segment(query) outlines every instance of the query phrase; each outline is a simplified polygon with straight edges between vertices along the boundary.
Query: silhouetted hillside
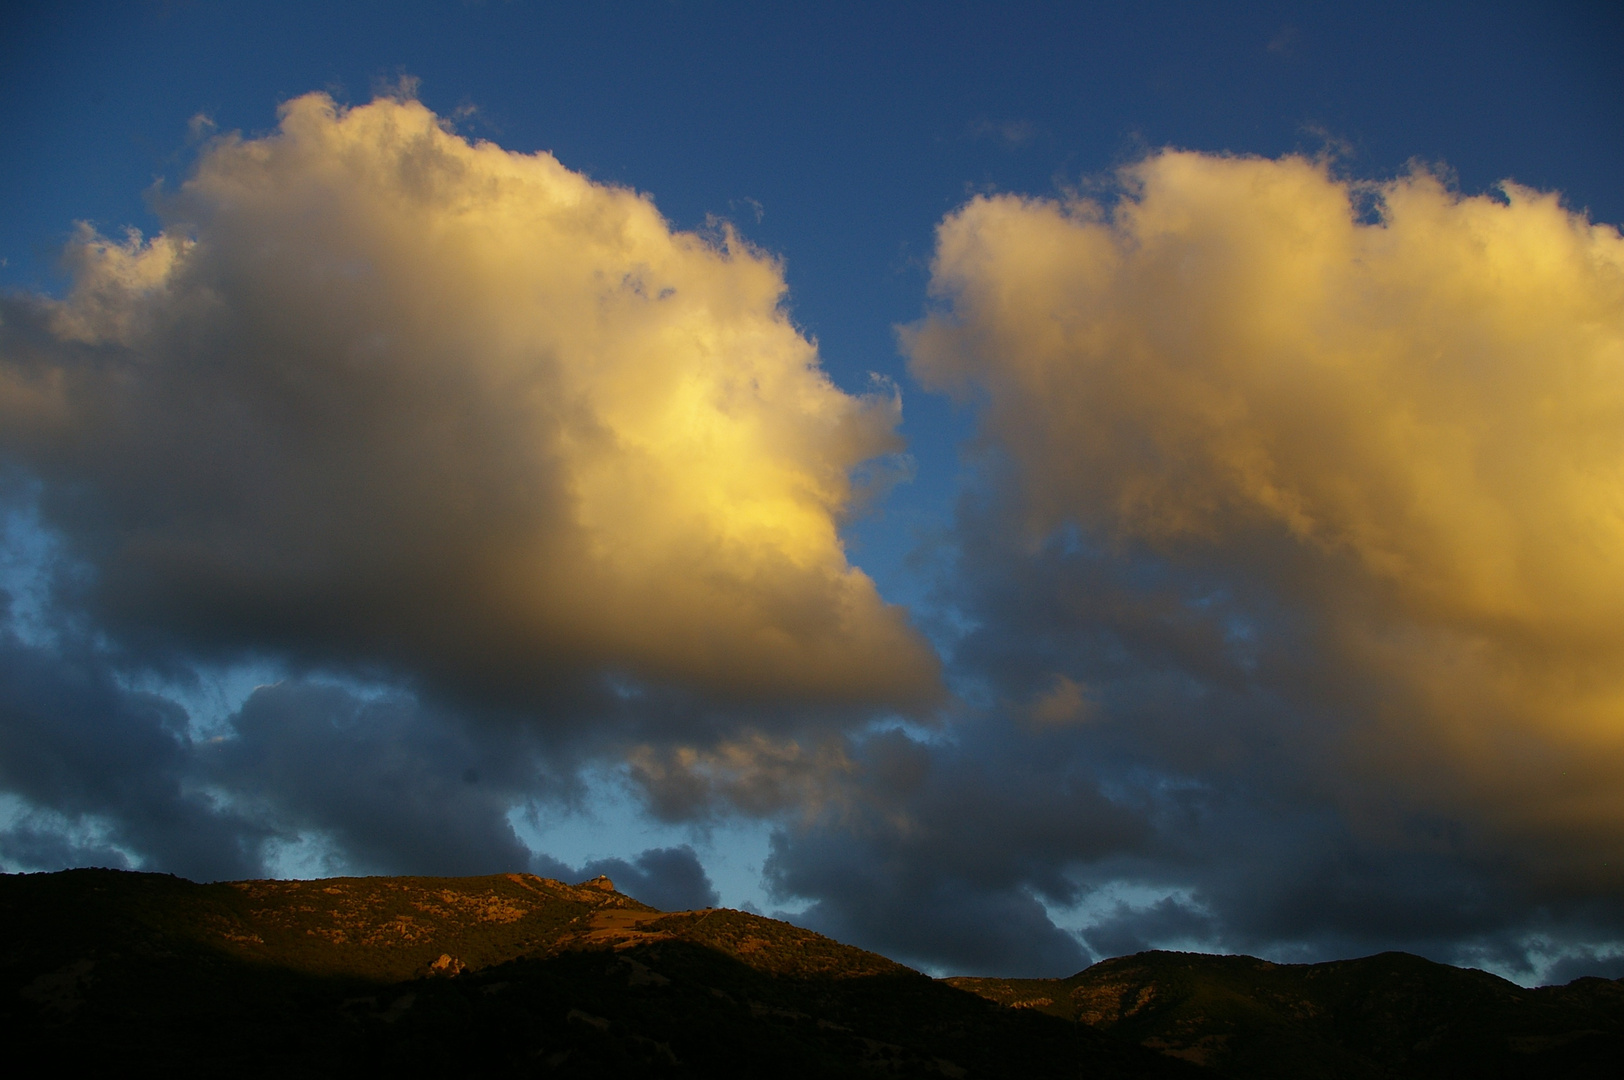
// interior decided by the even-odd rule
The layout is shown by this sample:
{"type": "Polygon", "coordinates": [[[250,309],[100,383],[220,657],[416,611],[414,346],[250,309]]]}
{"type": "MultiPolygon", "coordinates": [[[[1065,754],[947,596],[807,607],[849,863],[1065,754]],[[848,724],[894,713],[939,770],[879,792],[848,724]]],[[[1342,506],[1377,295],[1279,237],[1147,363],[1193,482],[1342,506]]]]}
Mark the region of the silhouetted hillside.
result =
{"type": "Polygon", "coordinates": [[[615,892],[606,879],[573,886],[524,874],[460,879],[380,878],[200,885],[161,875],[81,870],[0,877],[0,1017],[10,1046],[66,1065],[184,1074],[331,1075],[359,1070],[464,1075],[651,1076],[1184,1076],[1200,1071],[1084,1025],[994,1004],[879,957],[778,921],[725,909],[663,914],[615,892]]]}
{"type": "Polygon", "coordinates": [[[932,979],[887,959],[776,920],[724,909],[665,914],[618,893],[606,878],[576,885],[520,874],[470,878],[361,878],[197,884],[168,876],[98,870],[0,877],[0,1019],[9,1047],[67,1065],[183,1074],[331,1075],[374,1069],[406,1074],[708,1077],[900,1075],[970,1077],[1512,1078],[1617,1076],[1624,1056],[1624,983],[1593,978],[1530,991],[1480,971],[1458,969],[1397,953],[1319,965],[1278,965],[1248,957],[1153,952],[1105,961],[1064,980],[932,979]]]}
{"type": "Polygon", "coordinates": [[[946,981],[1005,1005],[1064,1018],[1198,1064],[1227,1076],[1256,1078],[1615,1077],[1624,1072],[1624,982],[1586,977],[1563,987],[1526,989],[1482,971],[1458,969],[1399,952],[1316,965],[1278,965],[1251,957],[1149,952],[1105,961],[1066,979],[955,978],[946,981]]]}

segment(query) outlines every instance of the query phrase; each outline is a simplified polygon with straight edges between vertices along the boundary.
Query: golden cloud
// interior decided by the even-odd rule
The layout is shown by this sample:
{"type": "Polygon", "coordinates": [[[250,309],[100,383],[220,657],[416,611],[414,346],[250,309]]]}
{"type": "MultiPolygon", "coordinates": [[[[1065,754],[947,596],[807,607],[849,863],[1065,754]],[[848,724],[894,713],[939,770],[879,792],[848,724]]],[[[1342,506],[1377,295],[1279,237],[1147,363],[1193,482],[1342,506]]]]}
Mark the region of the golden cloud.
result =
{"type": "Polygon", "coordinates": [[[0,317],[0,446],[44,483],[46,517],[94,569],[94,601],[120,631],[389,664],[466,684],[525,689],[572,671],[607,669],[722,693],[908,704],[931,696],[937,685],[935,654],[845,557],[838,531],[855,465],[898,448],[896,393],[844,394],[821,372],[815,347],[785,317],[782,266],[728,233],[715,242],[670,228],[648,197],[571,172],[546,153],[523,155],[458,137],[416,101],[384,99],[346,110],[319,93],[287,102],[275,134],[214,140],[181,190],[160,200],[161,235],[115,241],[85,230],[68,252],[75,285],[66,300],[10,299],[0,317]]]}
{"type": "Polygon", "coordinates": [[[1125,169],[1119,202],[978,197],[941,224],[931,286],[942,309],[903,333],[913,372],[926,385],[984,401],[984,431],[1016,466],[1027,527],[1038,537],[1070,522],[1115,545],[1138,545],[1256,588],[1309,615],[1324,635],[1333,679],[1370,688],[1356,756],[1411,781],[1410,794],[1512,829],[1602,830],[1613,849],[1624,842],[1624,254],[1620,233],[1565,209],[1557,197],[1506,184],[1497,196],[1461,197],[1424,170],[1382,184],[1339,181],[1322,161],[1228,157],[1167,151],[1125,169]]]}

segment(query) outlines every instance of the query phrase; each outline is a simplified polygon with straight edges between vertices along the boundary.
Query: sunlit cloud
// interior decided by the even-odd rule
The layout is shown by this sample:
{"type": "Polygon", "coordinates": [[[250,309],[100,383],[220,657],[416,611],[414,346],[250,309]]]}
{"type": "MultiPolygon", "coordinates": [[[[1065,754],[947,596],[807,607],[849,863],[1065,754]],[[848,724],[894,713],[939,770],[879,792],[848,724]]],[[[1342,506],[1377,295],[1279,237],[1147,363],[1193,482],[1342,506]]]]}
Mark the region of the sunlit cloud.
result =
{"type": "MultiPolygon", "coordinates": [[[[0,857],[13,870],[96,860],[207,877],[343,871],[606,873],[669,906],[744,896],[795,906],[801,922],[937,970],[1064,974],[1106,952],[1175,945],[1314,960],[1398,946],[1525,976],[1617,961],[1624,876],[1624,240],[1546,195],[1517,187],[1465,198],[1425,169],[1382,183],[1343,181],[1328,162],[1161,152],[1125,169],[1111,198],[980,196],[941,223],[927,316],[902,337],[916,379],[974,404],[978,436],[954,511],[914,557],[921,611],[950,651],[946,697],[933,650],[846,555],[839,529],[916,467],[901,451],[899,390],[878,379],[861,395],[835,387],[786,311],[784,267],[724,226],[677,231],[645,195],[458,135],[401,86],[353,110],[317,94],[287,103],[274,133],[250,140],[194,124],[199,163],[179,190],[155,193],[157,236],[79,231],[66,253],[67,294],[0,298],[0,446],[9,624],[0,628],[0,857]],[[712,834],[751,832],[750,865],[714,882],[712,834]]],[[[1018,145],[1033,128],[979,131],[1018,145]]]]}
{"type": "Polygon", "coordinates": [[[1369,836],[1403,833],[1414,814],[1439,814],[1474,843],[1514,842],[1532,856],[1527,868],[1585,890],[1618,886],[1624,859],[1624,374],[1624,238],[1545,195],[1507,182],[1497,194],[1464,197],[1423,169],[1381,184],[1339,180],[1325,161],[1228,157],[1165,151],[1124,170],[1119,201],[979,196],[941,224],[931,286],[940,309],[903,335],[913,372],[926,386],[983,401],[982,437],[1012,468],[1019,522],[1034,549],[1066,525],[1119,559],[1143,552],[1204,586],[1228,613],[1212,655],[1291,704],[1272,741],[1331,740],[1332,756],[1301,755],[1304,769],[1339,763],[1322,777],[1369,836]]]}
{"type": "Polygon", "coordinates": [[[85,569],[77,599],[129,650],[283,655],[298,663],[370,666],[468,697],[521,707],[556,685],[605,673],[727,697],[915,706],[936,694],[936,657],[846,556],[839,533],[858,465],[898,450],[899,395],[889,386],[854,397],[823,374],[815,347],[785,316],[783,267],[727,230],[712,239],[672,229],[645,195],[574,174],[546,153],[520,154],[457,136],[406,89],[349,110],[316,93],[284,104],[279,129],[264,138],[215,137],[179,190],[157,195],[162,233],[111,239],[83,226],[66,254],[73,285],[65,300],[23,296],[0,300],[0,453],[42,484],[40,515],[85,569]]]}

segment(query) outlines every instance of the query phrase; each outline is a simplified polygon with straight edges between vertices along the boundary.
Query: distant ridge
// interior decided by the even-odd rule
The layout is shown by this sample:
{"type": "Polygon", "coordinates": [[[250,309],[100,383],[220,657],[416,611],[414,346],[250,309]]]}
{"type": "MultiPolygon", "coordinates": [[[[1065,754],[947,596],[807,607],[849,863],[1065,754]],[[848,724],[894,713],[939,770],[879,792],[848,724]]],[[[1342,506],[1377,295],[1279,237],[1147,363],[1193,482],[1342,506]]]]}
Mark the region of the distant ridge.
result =
{"type": "Polygon", "coordinates": [[[1624,1074],[1624,981],[1584,977],[1565,986],[1527,989],[1480,970],[1455,968],[1396,951],[1354,960],[1305,965],[1281,965],[1251,957],[1154,951],[1107,960],[1065,979],[952,978],[945,981],[1003,1004],[1072,1020],[1230,1076],[1259,1078],[1344,1077],[1618,1077],[1624,1074]]]}

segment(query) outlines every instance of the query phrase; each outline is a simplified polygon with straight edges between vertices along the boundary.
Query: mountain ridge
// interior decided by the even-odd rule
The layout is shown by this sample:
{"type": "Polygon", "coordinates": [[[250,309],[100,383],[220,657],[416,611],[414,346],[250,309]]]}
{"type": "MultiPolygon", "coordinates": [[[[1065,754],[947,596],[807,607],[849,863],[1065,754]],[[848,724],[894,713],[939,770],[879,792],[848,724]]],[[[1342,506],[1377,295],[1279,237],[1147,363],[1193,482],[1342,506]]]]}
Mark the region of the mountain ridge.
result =
{"type": "Polygon", "coordinates": [[[452,1070],[496,1075],[1106,1077],[1305,1077],[1342,1078],[1612,1076],[1624,1054],[1624,981],[1593,979],[1529,990],[1489,974],[1395,953],[1315,965],[1284,965],[1244,956],[1151,952],[1105,960],[1064,979],[930,978],[889,959],[778,920],[724,908],[665,913],[618,892],[606,877],[573,885],[524,873],[460,878],[384,877],[198,884],[167,875],[85,869],[0,878],[0,1031],[56,1060],[123,1069],[134,1059],[166,1072],[331,1075],[381,1067],[412,1075],[452,1070]]]}
{"type": "Polygon", "coordinates": [[[1316,964],[1279,964],[1249,956],[1152,951],[1102,961],[1063,979],[950,978],[944,981],[1005,1005],[1037,1011],[1108,1032],[1226,1075],[1255,1077],[1516,1076],[1614,1076],[1624,1056],[1624,980],[1581,978],[1562,986],[1526,988],[1482,970],[1456,968],[1400,951],[1316,964]]]}
{"type": "Polygon", "coordinates": [[[127,1067],[132,1058],[175,1074],[336,1075],[381,1068],[412,1075],[453,1071],[495,1075],[800,1076],[898,1075],[974,1077],[1073,1075],[1081,1062],[1094,1077],[1187,1076],[1190,1067],[1082,1026],[1005,1008],[874,954],[780,921],[724,908],[665,913],[616,892],[606,879],[575,885],[519,874],[464,878],[362,878],[198,884],[169,876],[105,870],[0,876],[0,1032],[50,1059],[94,1067],[127,1067]]]}

